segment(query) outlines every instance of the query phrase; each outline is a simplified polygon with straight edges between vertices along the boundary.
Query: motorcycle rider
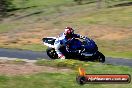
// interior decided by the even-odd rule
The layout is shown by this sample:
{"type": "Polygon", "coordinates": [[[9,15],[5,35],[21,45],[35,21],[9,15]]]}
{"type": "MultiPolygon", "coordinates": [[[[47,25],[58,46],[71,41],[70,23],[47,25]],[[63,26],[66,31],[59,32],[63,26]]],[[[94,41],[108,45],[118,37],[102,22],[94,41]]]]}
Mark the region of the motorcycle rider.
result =
{"type": "Polygon", "coordinates": [[[66,46],[68,41],[73,38],[79,38],[84,40],[88,37],[77,34],[74,34],[74,32],[73,28],[69,27],[66,27],[64,31],[64,33],[63,33],[60,35],[59,35],[54,44],[56,53],[57,53],[59,58],[61,59],[65,59],[65,56],[61,53],[63,52],[59,52],[61,51],[59,50],[61,46],[66,46]]]}

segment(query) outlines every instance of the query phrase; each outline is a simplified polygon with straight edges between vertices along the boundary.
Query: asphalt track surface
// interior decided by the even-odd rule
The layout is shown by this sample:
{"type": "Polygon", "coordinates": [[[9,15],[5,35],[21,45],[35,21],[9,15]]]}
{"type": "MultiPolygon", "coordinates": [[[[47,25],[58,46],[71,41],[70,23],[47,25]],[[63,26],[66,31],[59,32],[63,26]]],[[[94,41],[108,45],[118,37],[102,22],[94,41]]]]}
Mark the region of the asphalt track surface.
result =
{"type": "MultiPolygon", "coordinates": [[[[0,57],[5,57],[14,58],[27,59],[32,60],[36,60],[41,58],[46,59],[50,59],[47,55],[45,51],[43,52],[32,51],[26,50],[12,49],[8,49],[0,48],[0,57]]],[[[115,58],[107,57],[106,57],[106,62],[104,63],[109,64],[116,65],[131,66],[132,68],[132,59],[115,58]]]]}

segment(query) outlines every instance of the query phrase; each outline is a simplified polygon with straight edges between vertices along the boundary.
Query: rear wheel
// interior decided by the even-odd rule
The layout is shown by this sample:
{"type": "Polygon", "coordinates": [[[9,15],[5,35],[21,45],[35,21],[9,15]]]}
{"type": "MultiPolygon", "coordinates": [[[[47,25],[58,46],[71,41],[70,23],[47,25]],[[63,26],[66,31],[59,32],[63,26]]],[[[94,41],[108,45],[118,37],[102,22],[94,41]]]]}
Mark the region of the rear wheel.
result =
{"type": "Polygon", "coordinates": [[[56,53],[54,48],[47,48],[47,50],[46,51],[48,56],[52,59],[57,59],[58,57],[58,55],[56,53]]]}

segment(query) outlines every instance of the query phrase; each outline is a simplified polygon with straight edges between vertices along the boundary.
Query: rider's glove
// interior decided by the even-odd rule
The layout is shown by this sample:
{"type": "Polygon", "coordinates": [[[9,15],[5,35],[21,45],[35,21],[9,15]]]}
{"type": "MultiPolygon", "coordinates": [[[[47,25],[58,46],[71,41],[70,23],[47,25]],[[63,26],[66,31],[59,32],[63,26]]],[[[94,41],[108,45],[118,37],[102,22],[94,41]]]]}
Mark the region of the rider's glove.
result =
{"type": "Polygon", "coordinates": [[[80,38],[84,40],[88,37],[80,35],[80,38]]]}

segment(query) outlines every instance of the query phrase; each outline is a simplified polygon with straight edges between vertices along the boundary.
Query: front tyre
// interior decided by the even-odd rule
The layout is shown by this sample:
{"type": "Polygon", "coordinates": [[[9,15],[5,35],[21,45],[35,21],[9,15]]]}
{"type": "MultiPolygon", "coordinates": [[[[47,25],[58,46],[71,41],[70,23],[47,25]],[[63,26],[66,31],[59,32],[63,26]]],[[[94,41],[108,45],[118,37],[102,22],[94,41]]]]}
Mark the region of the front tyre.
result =
{"type": "Polygon", "coordinates": [[[57,56],[56,52],[54,48],[47,48],[46,51],[48,56],[52,59],[57,59],[58,58],[58,54],[57,56]]]}
{"type": "Polygon", "coordinates": [[[100,52],[98,52],[98,58],[99,62],[100,62],[104,63],[105,61],[105,56],[100,52]]]}

